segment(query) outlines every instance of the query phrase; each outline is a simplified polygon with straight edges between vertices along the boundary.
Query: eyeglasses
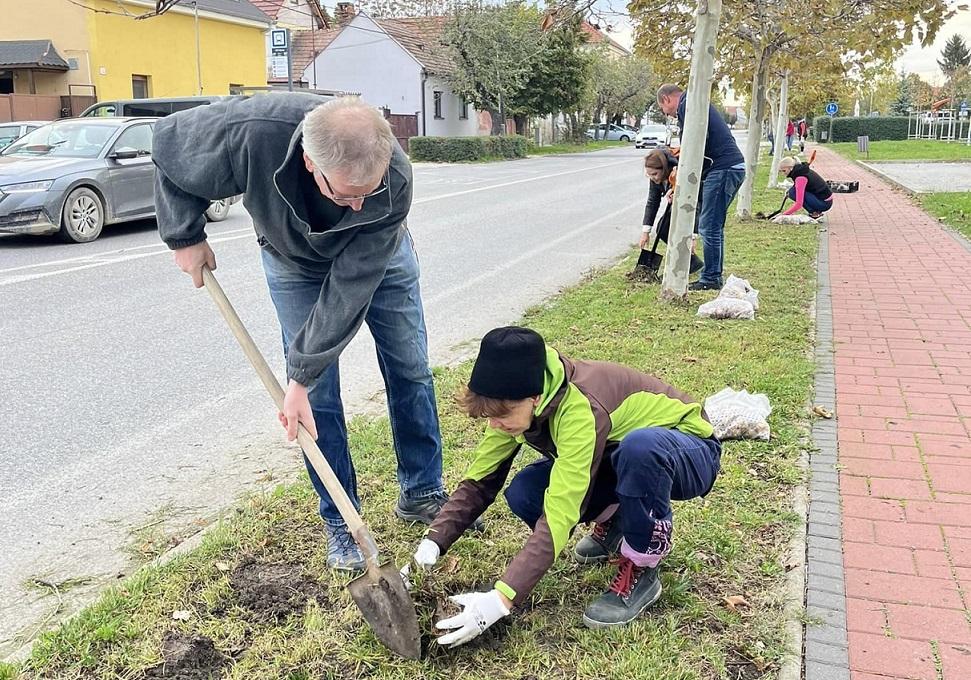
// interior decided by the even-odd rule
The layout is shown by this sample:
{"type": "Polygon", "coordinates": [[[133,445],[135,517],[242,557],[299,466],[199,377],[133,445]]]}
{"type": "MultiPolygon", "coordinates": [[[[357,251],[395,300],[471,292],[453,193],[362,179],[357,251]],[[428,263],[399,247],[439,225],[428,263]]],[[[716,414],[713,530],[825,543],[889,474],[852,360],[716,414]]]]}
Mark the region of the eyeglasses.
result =
{"type": "Polygon", "coordinates": [[[330,198],[336,202],[347,203],[361,201],[380,194],[387,190],[388,187],[386,179],[383,179],[381,185],[373,191],[366,194],[354,196],[343,196],[336,193],[326,176],[318,169],[314,167],[314,172],[318,174],[323,180],[330,194],[330,198]]]}

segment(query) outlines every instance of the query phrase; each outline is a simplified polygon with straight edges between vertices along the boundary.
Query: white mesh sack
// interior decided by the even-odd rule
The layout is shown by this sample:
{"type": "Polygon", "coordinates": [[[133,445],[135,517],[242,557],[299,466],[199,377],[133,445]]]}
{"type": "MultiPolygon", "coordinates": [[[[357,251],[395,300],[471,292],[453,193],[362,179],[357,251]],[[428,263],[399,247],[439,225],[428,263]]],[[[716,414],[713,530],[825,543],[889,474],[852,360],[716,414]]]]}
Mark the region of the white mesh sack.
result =
{"type": "Polygon", "coordinates": [[[768,441],[770,437],[770,430],[767,419],[772,410],[767,396],[761,393],[751,394],[745,390],[737,391],[727,387],[706,399],[704,409],[714,429],[714,435],[718,440],[739,439],[750,439],[768,441]]]}
{"type": "Polygon", "coordinates": [[[755,310],[751,302],[742,299],[726,297],[720,297],[699,306],[696,316],[715,319],[754,319],[755,315],[755,310]]]}

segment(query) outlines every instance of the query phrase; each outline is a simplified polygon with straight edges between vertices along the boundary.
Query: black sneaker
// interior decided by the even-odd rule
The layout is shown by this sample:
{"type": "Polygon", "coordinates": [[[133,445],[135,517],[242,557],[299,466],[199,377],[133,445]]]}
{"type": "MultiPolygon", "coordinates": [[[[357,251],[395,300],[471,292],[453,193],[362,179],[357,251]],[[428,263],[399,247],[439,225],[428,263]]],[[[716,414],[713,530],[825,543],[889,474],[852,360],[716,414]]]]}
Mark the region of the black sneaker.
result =
{"type": "Polygon", "coordinates": [[[688,285],[688,291],[717,290],[721,288],[721,284],[714,283],[710,282],[704,282],[699,280],[692,283],[688,285]]]}
{"type": "Polygon", "coordinates": [[[606,522],[595,524],[594,528],[591,533],[581,539],[575,547],[573,553],[576,560],[582,564],[594,564],[604,562],[618,553],[623,535],[619,520],[616,515],[606,522]]]}
{"type": "MultiPolygon", "coordinates": [[[[448,494],[442,493],[417,499],[408,499],[400,495],[394,513],[401,519],[407,522],[418,522],[428,525],[432,523],[448,500],[448,494]]],[[[480,532],[484,531],[484,524],[481,517],[476,519],[471,528],[473,531],[480,532]]]]}
{"type": "Polygon", "coordinates": [[[662,589],[657,568],[638,567],[631,561],[622,557],[618,565],[618,571],[608,591],[588,606],[583,615],[583,622],[587,627],[596,629],[625,625],[637,617],[641,612],[659,599],[662,589]]]}

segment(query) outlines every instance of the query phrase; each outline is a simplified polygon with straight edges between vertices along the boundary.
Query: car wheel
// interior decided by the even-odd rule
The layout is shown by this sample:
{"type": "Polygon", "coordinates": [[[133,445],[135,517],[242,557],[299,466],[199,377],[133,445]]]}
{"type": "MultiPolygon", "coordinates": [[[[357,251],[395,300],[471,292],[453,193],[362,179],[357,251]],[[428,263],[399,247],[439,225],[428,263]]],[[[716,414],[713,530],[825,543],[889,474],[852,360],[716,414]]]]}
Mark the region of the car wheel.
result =
{"type": "Polygon", "coordinates": [[[207,220],[211,222],[219,222],[227,219],[230,211],[231,203],[230,199],[220,199],[212,202],[209,207],[205,212],[207,220]]]}
{"type": "Polygon", "coordinates": [[[630,137],[626,135],[622,135],[619,140],[619,141],[624,142],[630,142],[630,137]]]}
{"type": "Polygon", "coordinates": [[[58,233],[61,239],[70,243],[81,243],[93,241],[99,237],[104,225],[104,207],[101,199],[94,191],[86,187],[81,187],[71,192],[65,202],[62,213],[61,228],[58,233]]]}

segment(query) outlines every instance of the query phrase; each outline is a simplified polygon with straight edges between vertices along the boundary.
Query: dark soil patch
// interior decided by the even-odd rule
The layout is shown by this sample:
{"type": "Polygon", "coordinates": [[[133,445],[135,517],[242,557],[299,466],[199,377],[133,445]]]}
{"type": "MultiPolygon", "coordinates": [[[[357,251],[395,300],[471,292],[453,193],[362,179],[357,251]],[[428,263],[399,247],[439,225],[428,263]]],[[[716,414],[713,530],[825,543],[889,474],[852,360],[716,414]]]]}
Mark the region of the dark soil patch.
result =
{"type": "Polygon", "coordinates": [[[236,592],[240,604],[258,619],[270,622],[277,622],[291,615],[301,613],[309,599],[316,599],[322,606],[327,604],[326,587],[305,574],[301,566],[290,563],[271,564],[259,562],[252,558],[247,558],[230,575],[230,584],[236,592]]]}
{"type": "Polygon", "coordinates": [[[762,678],[767,670],[766,665],[761,659],[754,660],[750,658],[736,646],[729,650],[726,663],[727,669],[727,677],[731,680],[756,680],[762,678]]]}
{"type": "Polygon", "coordinates": [[[147,679],[186,680],[204,680],[221,677],[221,670],[231,659],[216,649],[212,640],[203,636],[190,636],[174,631],[168,631],[162,641],[162,662],[146,671],[143,677],[147,679]]]}

